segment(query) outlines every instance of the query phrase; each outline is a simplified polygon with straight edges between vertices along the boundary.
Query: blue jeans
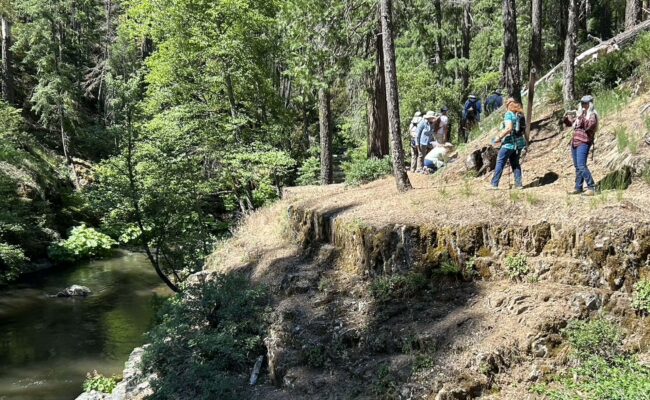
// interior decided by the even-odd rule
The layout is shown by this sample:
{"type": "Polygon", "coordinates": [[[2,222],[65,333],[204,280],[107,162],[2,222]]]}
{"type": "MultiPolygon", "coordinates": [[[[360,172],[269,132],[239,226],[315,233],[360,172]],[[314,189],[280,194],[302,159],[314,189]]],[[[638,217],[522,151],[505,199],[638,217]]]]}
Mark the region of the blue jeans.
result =
{"type": "Polygon", "coordinates": [[[575,190],[581,192],[583,191],[583,185],[585,182],[589,190],[595,190],[595,183],[591,173],[587,166],[587,163],[591,145],[582,144],[577,147],[572,147],[572,156],[574,165],[576,169],[576,173],[575,190]]]}
{"type": "Polygon", "coordinates": [[[502,175],[507,161],[509,161],[514,175],[516,187],[522,187],[522,170],[520,164],[520,151],[503,147],[502,147],[498,154],[494,176],[492,180],[492,186],[498,187],[500,179],[502,175]]]}

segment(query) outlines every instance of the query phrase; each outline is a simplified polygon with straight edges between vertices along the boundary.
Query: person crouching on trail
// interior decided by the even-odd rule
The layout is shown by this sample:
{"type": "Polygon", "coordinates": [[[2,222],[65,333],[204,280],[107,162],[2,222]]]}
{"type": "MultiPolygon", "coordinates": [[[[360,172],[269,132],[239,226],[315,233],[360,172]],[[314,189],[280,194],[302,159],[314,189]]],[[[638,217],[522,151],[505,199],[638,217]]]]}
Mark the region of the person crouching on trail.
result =
{"type": "Polygon", "coordinates": [[[574,112],[570,112],[565,115],[564,122],[566,126],[571,126],[574,130],[571,143],[571,149],[573,161],[576,171],[575,190],[569,194],[583,194],[592,197],[595,193],[595,183],[591,173],[587,166],[589,152],[593,148],[596,132],[598,128],[598,115],[594,106],[594,98],[588,94],[581,99],[581,104],[578,110],[574,112]],[[586,182],[587,188],[585,192],[583,186],[586,182]]]}
{"type": "Polygon", "coordinates": [[[522,105],[510,97],[506,102],[506,111],[501,131],[498,137],[493,140],[493,144],[501,146],[498,154],[494,176],[491,183],[491,189],[497,190],[506,162],[509,161],[514,175],[516,189],[523,189],[522,176],[522,171],[520,163],[521,152],[526,149],[525,130],[526,123],[522,105]]]}
{"type": "Polygon", "coordinates": [[[437,129],[438,119],[433,111],[427,112],[418,126],[417,133],[417,142],[419,145],[417,168],[417,172],[422,172],[424,164],[424,158],[433,144],[434,139],[434,135],[437,129]]]}
{"type": "Polygon", "coordinates": [[[422,119],[422,114],[418,110],[415,114],[412,120],[409,128],[409,132],[411,137],[411,171],[416,171],[417,167],[417,162],[419,149],[419,145],[417,141],[418,131],[418,125],[422,119]]]}

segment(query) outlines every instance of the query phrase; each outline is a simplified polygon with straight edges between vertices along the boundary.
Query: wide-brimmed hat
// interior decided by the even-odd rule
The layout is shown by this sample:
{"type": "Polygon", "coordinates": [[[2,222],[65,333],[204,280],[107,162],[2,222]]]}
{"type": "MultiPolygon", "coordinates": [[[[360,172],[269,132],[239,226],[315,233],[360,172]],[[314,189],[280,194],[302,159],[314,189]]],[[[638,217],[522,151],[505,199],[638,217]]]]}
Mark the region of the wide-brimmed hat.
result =
{"type": "Polygon", "coordinates": [[[471,94],[467,97],[470,99],[476,99],[477,97],[476,95],[472,94],[471,94]]]}
{"type": "Polygon", "coordinates": [[[442,114],[443,113],[448,112],[448,108],[445,106],[444,105],[441,109],[442,114]]]}
{"type": "Polygon", "coordinates": [[[589,95],[586,95],[581,98],[581,103],[590,103],[594,101],[594,100],[593,96],[589,95]]]}
{"type": "Polygon", "coordinates": [[[494,94],[496,94],[500,96],[502,95],[502,94],[501,90],[497,89],[498,90],[494,90],[494,94]]]}
{"type": "Polygon", "coordinates": [[[424,116],[423,118],[426,119],[430,119],[435,118],[437,117],[434,111],[428,111],[424,116]]]}

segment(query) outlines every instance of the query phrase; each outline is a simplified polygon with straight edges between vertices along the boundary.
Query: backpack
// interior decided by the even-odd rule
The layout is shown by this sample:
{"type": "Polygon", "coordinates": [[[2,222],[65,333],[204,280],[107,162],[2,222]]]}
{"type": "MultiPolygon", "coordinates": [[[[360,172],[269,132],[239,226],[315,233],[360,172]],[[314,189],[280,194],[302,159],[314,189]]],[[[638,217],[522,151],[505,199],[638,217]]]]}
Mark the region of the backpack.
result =
{"type": "Polygon", "coordinates": [[[476,108],[475,110],[476,105],[476,101],[472,101],[468,103],[470,104],[470,106],[467,110],[466,115],[466,119],[469,120],[474,120],[476,115],[476,108]]]}
{"type": "Polygon", "coordinates": [[[517,138],[523,137],[525,133],[526,127],[526,119],[524,114],[522,113],[517,113],[516,116],[516,121],[515,126],[513,132],[514,137],[517,138]]]}

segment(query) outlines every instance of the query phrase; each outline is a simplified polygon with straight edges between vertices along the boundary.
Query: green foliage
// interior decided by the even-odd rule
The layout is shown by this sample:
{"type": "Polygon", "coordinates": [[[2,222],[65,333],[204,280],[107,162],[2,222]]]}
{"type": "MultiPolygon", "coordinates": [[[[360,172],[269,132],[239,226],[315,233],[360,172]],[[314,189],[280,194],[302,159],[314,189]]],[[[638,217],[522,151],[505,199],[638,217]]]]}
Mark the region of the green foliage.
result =
{"type": "Polygon", "coordinates": [[[596,356],[608,360],[613,360],[622,353],[622,335],[618,326],[604,319],[601,318],[589,321],[572,321],[562,333],[567,338],[575,357],[580,360],[587,360],[596,356]]]}
{"type": "Polygon", "coordinates": [[[382,159],[371,158],[367,159],[354,159],[351,161],[343,163],[343,167],[346,177],[346,184],[352,186],[356,186],[376,180],[392,173],[392,164],[389,156],[382,159]]]}
{"type": "Polygon", "coordinates": [[[629,101],[631,97],[631,93],[627,90],[623,89],[614,89],[610,90],[600,91],[594,94],[595,100],[595,106],[599,113],[599,117],[602,118],[622,110],[629,101]]]}
{"type": "Polygon", "coordinates": [[[519,254],[517,255],[511,255],[506,258],[505,262],[507,270],[508,275],[511,280],[515,280],[521,278],[529,273],[529,268],[527,258],[524,254],[519,254]]]}
{"type": "Polygon", "coordinates": [[[461,268],[457,264],[452,261],[448,260],[446,260],[441,264],[441,268],[435,271],[443,275],[455,276],[461,273],[461,268]]]}
{"type": "Polygon", "coordinates": [[[83,388],[84,392],[88,392],[95,391],[108,394],[112,393],[118,383],[119,379],[115,377],[106,377],[100,374],[95,370],[93,372],[86,375],[86,379],[83,384],[83,388]]]}
{"type": "Polygon", "coordinates": [[[626,127],[617,127],[614,132],[617,139],[617,147],[620,153],[628,151],[632,154],[637,154],[640,142],[641,140],[628,133],[626,127]]]}
{"type": "Polygon", "coordinates": [[[296,183],[301,186],[316,185],[320,183],[320,158],[313,156],[306,159],[302,165],[298,170],[298,177],[296,183]]]}
{"type": "Polygon", "coordinates": [[[646,313],[650,313],[650,280],[647,279],[643,279],[635,284],[634,288],[632,305],[635,309],[646,313]]]}
{"type": "Polygon", "coordinates": [[[77,227],[73,228],[68,239],[52,245],[48,251],[50,258],[55,262],[60,264],[65,263],[71,263],[94,258],[99,258],[107,256],[111,254],[113,247],[118,244],[109,236],[99,232],[92,228],[82,225],[77,227]]]}
{"type": "Polygon", "coordinates": [[[151,346],[147,348],[143,361],[145,366],[159,375],[153,383],[155,393],[151,400],[168,399],[239,399],[244,382],[241,376],[247,374],[255,359],[266,352],[262,341],[265,331],[264,312],[267,301],[266,290],[252,287],[246,277],[237,275],[218,275],[207,279],[205,283],[186,287],[183,293],[175,296],[166,303],[160,313],[160,323],[149,335],[151,346]]]}
{"type": "Polygon", "coordinates": [[[571,370],[566,374],[555,378],[552,382],[535,386],[532,391],[553,400],[577,400],[581,399],[610,400],[645,399],[650,391],[650,367],[642,364],[634,357],[624,355],[622,349],[622,334],[617,326],[603,319],[598,319],[590,321],[574,321],[562,332],[568,340],[574,357],[579,361],[579,365],[571,370]]]}
{"type": "Polygon", "coordinates": [[[1,242],[0,243],[0,285],[11,281],[17,278],[28,260],[23,251],[20,247],[1,242]]]}
{"type": "Polygon", "coordinates": [[[412,298],[416,296],[428,287],[428,281],[422,274],[413,272],[406,275],[399,275],[383,276],[376,279],[372,282],[370,289],[371,295],[377,300],[381,302],[387,302],[396,299],[412,298]]]}

